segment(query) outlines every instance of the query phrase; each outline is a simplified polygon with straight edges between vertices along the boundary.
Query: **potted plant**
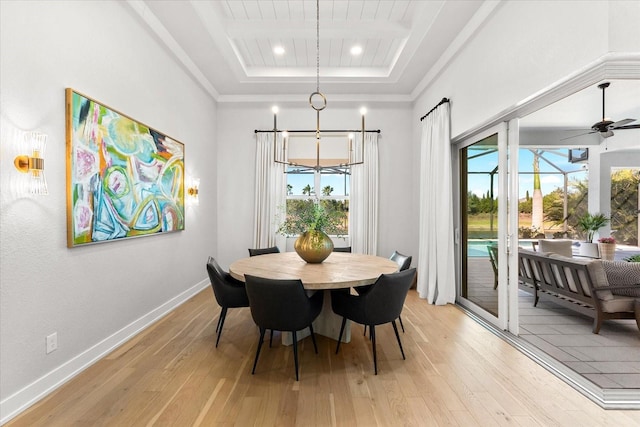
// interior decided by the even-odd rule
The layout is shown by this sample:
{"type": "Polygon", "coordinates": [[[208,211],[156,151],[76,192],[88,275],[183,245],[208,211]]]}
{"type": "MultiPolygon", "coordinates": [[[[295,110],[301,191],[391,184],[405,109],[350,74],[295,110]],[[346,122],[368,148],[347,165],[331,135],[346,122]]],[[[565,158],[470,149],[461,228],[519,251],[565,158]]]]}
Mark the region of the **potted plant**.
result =
{"type": "Polygon", "coordinates": [[[585,242],[580,245],[580,255],[596,258],[599,256],[598,245],[593,242],[594,234],[601,228],[607,225],[610,219],[605,215],[601,213],[596,213],[592,214],[587,212],[577,220],[577,227],[585,233],[585,242]]]}
{"type": "Polygon", "coordinates": [[[616,243],[615,239],[612,237],[603,237],[598,240],[598,245],[600,256],[603,260],[614,260],[615,251],[616,243]]]}
{"type": "Polygon", "coordinates": [[[300,257],[309,263],[321,263],[330,255],[333,249],[333,243],[327,232],[340,235],[344,233],[344,214],[336,209],[327,209],[319,200],[309,199],[296,201],[289,203],[286,217],[277,230],[279,234],[287,236],[299,235],[293,246],[300,257]]]}

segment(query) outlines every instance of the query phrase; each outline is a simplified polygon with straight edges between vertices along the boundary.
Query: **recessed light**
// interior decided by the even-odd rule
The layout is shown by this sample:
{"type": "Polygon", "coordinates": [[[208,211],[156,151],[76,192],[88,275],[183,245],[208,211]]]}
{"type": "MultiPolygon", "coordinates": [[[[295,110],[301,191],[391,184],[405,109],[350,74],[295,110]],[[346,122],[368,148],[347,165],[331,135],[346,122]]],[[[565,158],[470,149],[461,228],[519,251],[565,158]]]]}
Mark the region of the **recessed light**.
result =
{"type": "Polygon", "coordinates": [[[284,47],[278,45],[274,47],[273,52],[277,55],[282,55],[286,52],[285,51],[284,47]]]}
{"type": "Polygon", "coordinates": [[[362,52],[362,47],[358,45],[354,45],[350,50],[350,53],[355,56],[360,55],[362,52]]]}

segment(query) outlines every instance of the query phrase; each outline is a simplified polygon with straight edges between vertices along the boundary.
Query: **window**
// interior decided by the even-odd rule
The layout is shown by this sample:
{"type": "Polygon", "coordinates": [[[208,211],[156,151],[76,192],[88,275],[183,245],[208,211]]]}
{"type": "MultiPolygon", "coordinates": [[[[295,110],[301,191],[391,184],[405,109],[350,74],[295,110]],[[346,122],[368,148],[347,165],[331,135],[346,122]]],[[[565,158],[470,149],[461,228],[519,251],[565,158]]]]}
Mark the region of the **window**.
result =
{"type": "Polygon", "coordinates": [[[336,168],[319,172],[311,169],[288,166],[287,171],[287,197],[286,208],[287,216],[294,214],[297,210],[301,209],[309,203],[315,203],[316,199],[326,211],[338,217],[340,225],[326,230],[329,235],[347,236],[348,232],[349,206],[350,171],[348,167],[336,168]]]}

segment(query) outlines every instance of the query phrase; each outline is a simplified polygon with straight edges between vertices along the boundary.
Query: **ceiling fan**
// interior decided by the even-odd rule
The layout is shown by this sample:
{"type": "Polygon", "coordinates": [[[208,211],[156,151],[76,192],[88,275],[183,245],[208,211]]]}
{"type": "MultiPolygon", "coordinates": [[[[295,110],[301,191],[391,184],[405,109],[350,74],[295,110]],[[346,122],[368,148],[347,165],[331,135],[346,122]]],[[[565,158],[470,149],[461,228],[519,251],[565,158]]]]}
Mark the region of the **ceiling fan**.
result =
{"type": "Polygon", "coordinates": [[[562,139],[568,139],[589,134],[598,133],[600,134],[602,138],[607,138],[613,136],[614,134],[613,130],[636,129],[640,129],[640,124],[627,125],[637,120],[629,118],[614,122],[605,116],[605,89],[610,86],[610,82],[605,82],[598,85],[598,86],[602,91],[602,120],[592,125],[590,131],[588,132],[562,139]]]}

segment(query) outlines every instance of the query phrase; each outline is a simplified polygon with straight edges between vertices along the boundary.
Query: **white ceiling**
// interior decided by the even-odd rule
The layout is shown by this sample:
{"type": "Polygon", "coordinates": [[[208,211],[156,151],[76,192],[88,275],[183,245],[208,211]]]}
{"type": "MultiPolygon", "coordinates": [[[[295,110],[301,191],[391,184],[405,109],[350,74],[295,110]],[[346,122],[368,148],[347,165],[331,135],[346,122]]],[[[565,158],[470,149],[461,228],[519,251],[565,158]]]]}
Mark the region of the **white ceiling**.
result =
{"type": "MultiPolygon", "coordinates": [[[[129,5],[139,14],[152,34],[160,38],[171,52],[216,100],[222,101],[261,96],[265,99],[310,93],[316,89],[317,57],[316,0],[227,0],[161,1],[145,0],[140,2],[129,1],[129,5]],[[285,48],[283,56],[274,55],[273,49],[277,44],[285,48]]],[[[483,6],[483,1],[439,0],[319,0],[319,56],[320,90],[327,95],[372,97],[383,100],[413,100],[443,64],[437,61],[452,56],[484,21],[480,18],[472,19],[483,6]],[[358,44],[363,50],[360,56],[350,55],[350,48],[358,44]]],[[[490,4],[483,7],[491,10],[496,5],[490,4]]]]}
{"type": "MultiPolygon", "coordinates": [[[[602,92],[597,83],[521,119],[520,126],[527,128],[558,128],[577,129],[584,128],[588,129],[594,124],[602,120],[602,92]]],[[[605,91],[605,117],[615,122],[628,118],[640,120],[640,84],[640,80],[618,80],[606,79],[611,84],[605,91]]],[[[640,124],[639,120],[629,125],[640,124]]]]}
{"type": "MultiPolygon", "coordinates": [[[[141,19],[145,28],[162,42],[176,59],[216,101],[300,101],[316,90],[316,0],[129,0],[128,3],[141,19]],[[277,44],[285,48],[285,54],[279,57],[272,50],[277,44]]],[[[332,101],[414,101],[482,25],[499,3],[473,0],[320,0],[319,5],[319,89],[332,101]],[[349,51],[356,44],[363,48],[362,55],[352,56],[349,51]]],[[[522,119],[520,127],[586,129],[602,119],[602,93],[596,84],[522,119]]],[[[640,80],[616,80],[606,91],[606,115],[615,121],[627,118],[640,119],[640,80]]]]}

